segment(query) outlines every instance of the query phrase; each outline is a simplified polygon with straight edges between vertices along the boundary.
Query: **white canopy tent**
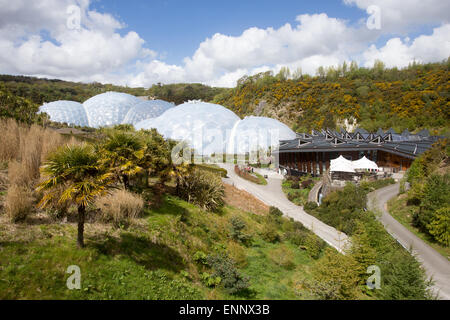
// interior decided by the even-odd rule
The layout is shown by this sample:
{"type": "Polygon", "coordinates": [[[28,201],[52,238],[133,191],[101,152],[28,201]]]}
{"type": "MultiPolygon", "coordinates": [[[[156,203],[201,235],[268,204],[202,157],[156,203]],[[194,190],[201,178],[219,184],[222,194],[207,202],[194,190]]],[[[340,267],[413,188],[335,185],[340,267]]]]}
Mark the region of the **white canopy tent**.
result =
{"type": "Polygon", "coordinates": [[[330,161],[330,172],[339,172],[356,173],[357,171],[368,170],[380,170],[376,163],[368,159],[364,156],[360,159],[355,161],[351,161],[345,158],[342,155],[337,158],[330,161]]]}
{"type": "Polygon", "coordinates": [[[330,172],[344,172],[355,173],[355,171],[353,167],[352,161],[345,159],[342,155],[337,158],[330,161],[330,172]]]}
{"type": "Polygon", "coordinates": [[[368,159],[364,156],[360,159],[352,162],[353,168],[356,170],[379,170],[379,168],[376,163],[368,159]]]}

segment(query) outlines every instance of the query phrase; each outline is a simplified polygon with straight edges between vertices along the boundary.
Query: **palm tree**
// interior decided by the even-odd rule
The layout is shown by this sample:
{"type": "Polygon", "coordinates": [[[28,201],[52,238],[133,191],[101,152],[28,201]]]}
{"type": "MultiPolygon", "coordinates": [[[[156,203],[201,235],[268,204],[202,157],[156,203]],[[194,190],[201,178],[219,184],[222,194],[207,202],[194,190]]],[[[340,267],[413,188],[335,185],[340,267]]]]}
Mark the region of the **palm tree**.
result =
{"type": "Polygon", "coordinates": [[[163,136],[158,133],[156,129],[152,129],[150,130],[142,130],[137,133],[142,137],[142,139],[145,145],[145,150],[143,158],[140,160],[139,164],[145,171],[145,184],[148,188],[148,178],[150,174],[157,174],[160,179],[160,183],[163,184],[167,180],[172,167],[171,156],[171,151],[170,144],[164,140],[163,136]]]}
{"type": "Polygon", "coordinates": [[[99,156],[91,145],[85,144],[79,145],[68,145],[61,147],[49,155],[48,159],[41,168],[45,180],[37,186],[37,191],[47,191],[38,205],[44,208],[54,200],[58,200],[59,203],[70,202],[78,206],[78,228],[77,243],[79,247],[84,247],[84,225],[85,221],[86,207],[94,201],[97,196],[105,194],[112,184],[112,174],[99,164],[99,156]]]}
{"type": "Polygon", "coordinates": [[[101,160],[102,164],[109,168],[121,179],[125,189],[129,189],[129,178],[134,175],[140,172],[142,169],[139,164],[144,156],[145,151],[145,147],[140,137],[134,133],[115,130],[108,133],[107,137],[104,143],[98,146],[97,152],[101,155],[101,160]]]}

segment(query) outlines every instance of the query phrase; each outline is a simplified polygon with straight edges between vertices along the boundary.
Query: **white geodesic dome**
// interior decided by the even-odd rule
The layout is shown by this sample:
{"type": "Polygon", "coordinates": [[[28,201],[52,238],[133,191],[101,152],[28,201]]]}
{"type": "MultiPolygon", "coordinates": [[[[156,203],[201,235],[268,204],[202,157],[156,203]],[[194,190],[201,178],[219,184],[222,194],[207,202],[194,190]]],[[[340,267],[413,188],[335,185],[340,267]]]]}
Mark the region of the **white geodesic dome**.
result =
{"type": "Polygon", "coordinates": [[[235,123],[241,119],[238,116],[228,109],[220,105],[196,101],[192,101],[177,106],[168,110],[158,117],[153,119],[147,119],[136,124],[136,129],[146,129],[155,128],[166,138],[170,138],[176,140],[185,140],[200,154],[208,154],[225,152],[228,138],[235,123]]]}
{"type": "Polygon", "coordinates": [[[236,123],[233,127],[227,146],[227,153],[232,154],[242,154],[249,152],[260,150],[266,150],[271,146],[273,147],[278,145],[280,140],[288,140],[296,138],[296,134],[289,127],[277,120],[270,118],[264,117],[248,116],[236,123]]]}
{"type": "Polygon", "coordinates": [[[161,100],[146,100],[134,105],[127,113],[122,121],[122,123],[132,124],[135,125],[139,122],[146,119],[152,118],[156,118],[169,109],[175,106],[174,104],[161,100]]]}
{"type": "Polygon", "coordinates": [[[143,101],[138,98],[130,94],[115,92],[107,92],[95,96],[87,100],[83,103],[87,116],[90,127],[112,126],[111,125],[121,124],[125,117],[132,107],[143,101]]]}
{"type": "Polygon", "coordinates": [[[72,125],[83,126],[87,126],[89,125],[87,116],[84,108],[82,104],[74,101],[58,100],[60,101],[56,101],[48,103],[44,103],[39,109],[40,114],[46,112],[49,116],[51,121],[65,123],[72,125]]]}

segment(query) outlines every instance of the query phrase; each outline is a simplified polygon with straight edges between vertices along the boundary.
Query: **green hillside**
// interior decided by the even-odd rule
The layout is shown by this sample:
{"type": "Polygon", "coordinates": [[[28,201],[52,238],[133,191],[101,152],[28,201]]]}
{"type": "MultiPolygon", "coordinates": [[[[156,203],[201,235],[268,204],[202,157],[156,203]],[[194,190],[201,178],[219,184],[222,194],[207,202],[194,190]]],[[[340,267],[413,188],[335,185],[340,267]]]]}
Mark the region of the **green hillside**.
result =
{"type": "Polygon", "coordinates": [[[239,80],[237,87],[215,97],[214,102],[225,105],[241,116],[250,115],[261,115],[275,118],[287,124],[297,131],[326,128],[335,128],[343,125],[346,120],[368,130],[387,129],[391,127],[399,131],[406,129],[413,131],[422,128],[433,129],[437,132],[447,132],[450,125],[449,78],[450,59],[442,63],[414,64],[402,70],[385,68],[381,62],[377,62],[373,68],[358,68],[353,62],[349,67],[345,64],[336,68],[319,68],[317,76],[311,77],[298,72],[292,77],[288,69],[283,69],[275,76],[269,72],[244,77],[239,80]]]}
{"type": "MultiPolygon", "coordinates": [[[[292,76],[288,69],[284,68],[277,75],[267,72],[241,78],[235,88],[215,88],[200,84],[155,84],[150,89],[124,87],[107,84],[92,83],[88,84],[19,76],[0,75],[0,94],[14,96],[31,112],[35,112],[36,106],[46,102],[65,99],[82,102],[97,94],[108,91],[118,91],[140,96],[148,96],[179,104],[185,101],[199,99],[224,105],[240,116],[253,115],[268,116],[279,120],[297,131],[326,128],[344,127],[346,122],[369,130],[394,128],[398,131],[408,130],[415,131],[425,128],[431,130],[435,134],[448,134],[450,125],[450,83],[450,59],[441,63],[415,64],[400,70],[396,68],[388,69],[380,62],[376,62],[373,68],[360,68],[354,63],[333,68],[319,68],[316,76],[303,75],[299,69],[292,76]]],[[[6,105],[2,97],[0,104],[6,105]]],[[[0,117],[6,113],[2,111],[0,117]]]]}

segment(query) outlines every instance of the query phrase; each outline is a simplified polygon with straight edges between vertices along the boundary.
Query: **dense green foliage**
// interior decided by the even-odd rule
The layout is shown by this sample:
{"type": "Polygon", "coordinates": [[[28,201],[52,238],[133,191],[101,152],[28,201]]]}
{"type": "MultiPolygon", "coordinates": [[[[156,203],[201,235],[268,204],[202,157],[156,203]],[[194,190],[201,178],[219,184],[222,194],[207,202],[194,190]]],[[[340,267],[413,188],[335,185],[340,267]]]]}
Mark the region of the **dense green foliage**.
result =
{"type": "Polygon", "coordinates": [[[196,83],[184,84],[186,83],[178,84],[172,84],[162,85],[159,83],[154,85],[149,89],[147,90],[147,94],[149,95],[166,101],[173,102],[177,105],[190,100],[194,100],[211,101],[217,95],[225,91],[227,89],[206,86],[202,84],[196,83]]]}
{"type": "Polygon", "coordinates": [[[317,178],[312,178],[309,174],[304,176],[298,177],[294,176],[290,176],[282,182],[282,189],[288,199],[297,205],[304,206],[308,201],[308,197],[309,193],[317,180],[317,178]]]}
{"type": "Polygon", "coordinates": [[[425,272],[414,258],[390,236],[372,212],[364,210],[366,203],[367,188],[359,187],[349,183],[344,189],[333,192],[324,198],[322,204],[316,208],[311,207],[308,212],[330,225],[350,235],[352,240],[352,246],[349,251],[349,255],[344,258],[332,252],[326,253],[326,258],[315,271],[315,278],[320,284],[323,294],[329,292],[325,298],[334,299],[353,299],[359,294],[352,285],[356,281],[364,286],[367,277],[366,268],[374,264],[380,268],[382,281],[381,288],[374,291],[363,289],[367,293],[385,299],[427,299],[431,298],[425,272]],[[343,275],[345,266],[347,270],[354,270],[343,275]]]}
{"type": "Polygon", "coordinates": [[[398,131],[406,129],[415,130],[422,128],[438,129],[445,132],[448,128],[450,119],[449,96],[449,60],[442,63],[422,64],[413,64],[404,69],[385,69],[382,63],[377,62],[373,68],[359,68],[354,62],[350,67],[345,64],[336,69],[332,67],[328,69],[319,68],[317,77],[312,77],[299,73],[290,78],[286,72],[276,75],[267,72],[241,78],[236,87],[215,97],[214,101],[229,108],[241,116],[257,114],[273,117],[291,126],[294,130],[305,131],[327,127],[333,128],[343,124],[344,120],[356,120],[359,126],[368,130],[387,129],[392,127],[398,131]]]}
{"type": "MultiPolygon", "coordinates": [[[[285,68],[277,75],[267,72],[241,78],[235,88],[215,88],[200,84],[155,84],[150,89],[124,87],[95,83],[86,84],[19,76],[1,75],[0,80],[4,87],[1,91],[8,90],[12,95],[26,99],[12,103],[27,111],[26,120],[38,109],[29,102],[39,105],[45,102],[65,99],[82,102],[97,94],[108,91],[118,91],[140,96],[149,96],[179,104],[189,100],[199,99],[224,105],[242,117],[248,115],[261,115],[275,118],[299,131],[328,127],[333,128],[343,125],[345,120],[351,122],[356,121],[360,127],[370,130],[394,128],[398,131],[406,129],[413,131],[423,128],[431,129],[433,133],[448,134],[450,116],[449,109],[449,60],[439,63],[419,64],[415,63],[401,70],[396,68],[386,69],[382,63],[377,61],[373,68],[359,68],[355,62],[349,66],[345,64],[336,68],[319,68],[315,77],[304,75],[299,70],[291,76],[289,70],[285,68]]],[[[10,112],[2,116],[15,117],[21,121],[20,113],[10,112]]]]}
{"type": "Polygon", "coordinates": [[[36,114],[40,106],[26,98],[21,97],[16,95],[5,87],[4,85],[0,83],[0,118],[13,118],[21,122],[24,122],[29,124],[42,122],[45,117],[44,115],[38,115],[36,114]]]}
{"type": "Polygon", "coordinates": [[[34,103],[39,105],[45,102],[49,102],[59,100],[66,100],[77,101],[81,103],[95,95],[109,91],[114,91],[127,93],[138,96],[147,96],[147,91],[143,88],[130,88],[108,84],[92,83],[78,83],[53,79],[37,78],[24,76],[0,75],[0,81],[10,92],[16,96],[26,98],[34,103]]]}
{"type": "Polygon", "coordinates": [[[411,189],[408,193],[408,203],[418,208],[413,214],[413,224],[423,232],[429,235],[436,241],[444,246],[450,246],[450,218],[449,214],[450,208],[450,174],[449,170],[450,154],[448,139],[438,142],[429,150],[416,159],[409,170],[407,178],[411,185],[411,189]]]}

